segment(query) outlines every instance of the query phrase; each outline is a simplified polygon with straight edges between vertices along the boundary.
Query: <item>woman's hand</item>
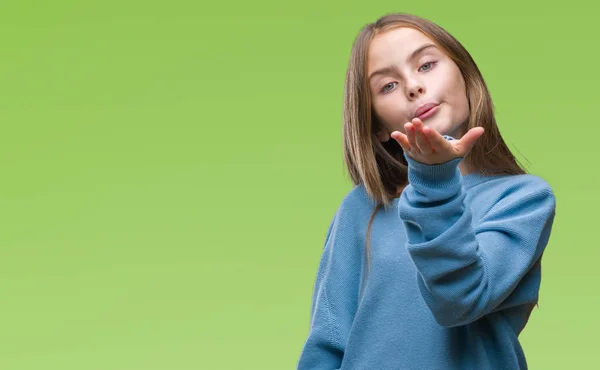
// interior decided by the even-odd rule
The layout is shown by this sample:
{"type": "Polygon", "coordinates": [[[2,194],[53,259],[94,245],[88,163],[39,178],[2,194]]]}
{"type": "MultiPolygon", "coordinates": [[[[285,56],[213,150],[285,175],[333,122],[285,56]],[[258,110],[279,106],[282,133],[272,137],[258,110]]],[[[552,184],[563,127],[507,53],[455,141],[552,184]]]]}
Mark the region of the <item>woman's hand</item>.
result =
{"type": "Polygon", "coordinates": [[[405,124],[405,130],[406,134],[396,131],[392,132],[391,137],[397,141],[408,155],[417,161],[422,163],[431,165],[444,163],[460,157],[464,157],[471,149],[476,141],[484,132],[483,127],[475,127],[468,131],[461,139],[448,141],[437,131],[429,127],[424,126],[420,119],[416,118],[405,124]]]}

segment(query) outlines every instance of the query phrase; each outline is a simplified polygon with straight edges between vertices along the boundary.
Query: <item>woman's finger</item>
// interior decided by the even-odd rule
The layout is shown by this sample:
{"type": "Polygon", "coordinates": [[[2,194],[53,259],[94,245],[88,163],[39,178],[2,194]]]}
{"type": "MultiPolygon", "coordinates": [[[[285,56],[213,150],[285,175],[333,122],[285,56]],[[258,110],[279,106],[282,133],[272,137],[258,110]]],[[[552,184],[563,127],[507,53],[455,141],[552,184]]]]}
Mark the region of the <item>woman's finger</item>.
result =
{"type": "Polygon", "coordinates": [[[464,155],[469,152],[472,148],[476,141],[485,131],[483,127],[475,127],[466,132],[456,145],[459,149],[462,155],[464,155]]]}
{"type": "Polygon", "coordinates": [[[424,133],[427,137],[431,145],[435,152],[438,152],[449,149],[451,145],[440,133],[433,129],[426,127],[424,129],[424,133]]]}
{"type": "Polygon", "coordinates": [[[419,121],[414,124],[415,128],[415,135],[417,144],[421,152],[425,154],[430,154],[434,151],[429,141],[425,135],[423,131],[424,127],[420,121],[419,121]]]}
{"type": "Polygon", "coordinates": [[[414,125],[411,123],[407,123],[405,126],[405,130],[408,141],[410,145],[411,150],[414,152],[414,151],[418,152],[419,150],[418,146],[416,142],[415,131],[414,125]]]}
{"type": "Polygon", "coordinates": [[[411,148],[410,144],[408,140],[407,136],[399,131],[393,131],[391,135],[392,138],[397,141],[402,148],[405,152],[409,152],[411,148]]]}

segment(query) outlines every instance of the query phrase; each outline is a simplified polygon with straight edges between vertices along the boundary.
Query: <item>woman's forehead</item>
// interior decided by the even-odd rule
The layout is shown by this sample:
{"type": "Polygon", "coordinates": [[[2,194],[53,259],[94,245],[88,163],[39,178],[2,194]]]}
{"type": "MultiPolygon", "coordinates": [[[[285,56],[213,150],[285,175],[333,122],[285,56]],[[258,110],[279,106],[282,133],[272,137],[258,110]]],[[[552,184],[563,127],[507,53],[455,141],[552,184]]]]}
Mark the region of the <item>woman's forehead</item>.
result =
{"type": "Polygon", "coordinates": [[[377,69],[393,63],[407,63],[419,53],[426,50],[430,51],[436,49],[435,42],[425,34],[417,30],[406,27],[402,27],[383,32],[379,34],[371,41],[368,51],[367,60],[370,68],[377,69]]]}

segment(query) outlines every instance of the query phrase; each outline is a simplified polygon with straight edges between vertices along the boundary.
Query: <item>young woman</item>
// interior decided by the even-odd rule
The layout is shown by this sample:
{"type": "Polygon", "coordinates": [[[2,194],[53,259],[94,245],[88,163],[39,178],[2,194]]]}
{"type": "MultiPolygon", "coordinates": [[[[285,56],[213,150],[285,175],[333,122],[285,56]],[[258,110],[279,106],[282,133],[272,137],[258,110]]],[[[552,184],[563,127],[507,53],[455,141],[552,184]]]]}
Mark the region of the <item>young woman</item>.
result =
{"type": "Polygon", "coordinates": [[[298,370],[319,369],[393,370],[398,369],[448,370],[527,369],[526,359],[518,338],[537,302],[541,278],[541,258],[549,238],[555,214],[555,197],[548,182],[523,170],[504,142],[496,125],[490,94],[477,66],[463,46],[445,30],[428,20],[410,14],[389,14],[363,28],[354,43],[347,73],[344,103],[344,155],[354,186],[342,201],[329,226],[316,278],[312,300],[310,330],[298,362],[298,370]]]}

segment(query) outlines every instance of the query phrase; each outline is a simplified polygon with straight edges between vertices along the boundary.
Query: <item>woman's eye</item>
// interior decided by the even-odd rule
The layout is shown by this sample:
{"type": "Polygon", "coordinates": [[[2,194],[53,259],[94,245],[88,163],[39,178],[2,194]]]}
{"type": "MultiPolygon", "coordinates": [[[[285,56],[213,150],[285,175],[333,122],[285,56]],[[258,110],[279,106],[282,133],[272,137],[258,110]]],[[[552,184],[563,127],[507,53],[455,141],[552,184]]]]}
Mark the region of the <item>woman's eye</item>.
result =
{"type": "Polygon", "coordinates": [[[394,84],[395,84],[395,82],[391,82],[391,83],[386,84],[383,89],[382,91],[384,92],[388,92],[392,90],[390,89],[393,88],[394,84]],[[388,87],[392,86],[391,88],[388,87]]]}
{"type": "Polygon", "coordinates": [[[424,64],[420,67],[420,70],[426,70],[424,71],[430,70],[433,66],[435,62],[428,62],[424,64]]]}

